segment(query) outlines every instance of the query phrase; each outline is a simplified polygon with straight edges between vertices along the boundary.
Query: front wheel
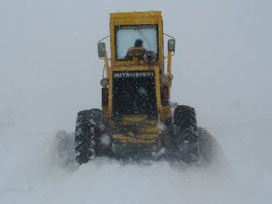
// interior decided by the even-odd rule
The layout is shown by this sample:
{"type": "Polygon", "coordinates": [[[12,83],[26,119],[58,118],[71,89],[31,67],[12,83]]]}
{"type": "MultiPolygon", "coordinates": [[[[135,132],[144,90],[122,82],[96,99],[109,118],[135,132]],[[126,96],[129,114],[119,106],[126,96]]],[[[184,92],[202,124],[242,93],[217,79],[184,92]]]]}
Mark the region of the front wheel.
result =
{"type": "Polygon", "coordinates": [[[180,159],[187,163],[198,161],[199,157],[199,140],[198,133],[196,116],[194,108],[188,106],[182,105],[178,106],[177,106],[174,112],[174,139],[175,155],[180,159]]]}
{"type": "Polygon", "coordinates": [[[96,157],[97,147],[98,142],[102,135],[102,114],[101,110],[97,109],[91,109],[89,110],[84,110],[79,112],[77,116],[75,134],[75,143],[76,161],[80,164],[86,163],[90,160],[96,157]]]}

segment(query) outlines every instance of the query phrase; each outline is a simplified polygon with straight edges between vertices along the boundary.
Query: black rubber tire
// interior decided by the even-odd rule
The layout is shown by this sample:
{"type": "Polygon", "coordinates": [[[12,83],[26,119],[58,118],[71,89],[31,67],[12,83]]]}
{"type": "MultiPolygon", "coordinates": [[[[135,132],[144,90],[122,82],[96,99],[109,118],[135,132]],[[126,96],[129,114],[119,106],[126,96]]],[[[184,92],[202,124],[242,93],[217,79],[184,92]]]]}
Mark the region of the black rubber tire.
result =
{"type": "Polygon", "coordinates": [[[92,159],[96,157],[97,146],[100,139],[102,135],[102,130],[103,122],[102,111],[98,109],[91,109],[89,110],[85,110],[78,112],[76,123],[75,134],[75,145],[76,159],[77,163],[82,164],[87,162],[92,159]]]}
{"type": "Polygon", "coordinates": [[[194,108],[190,107],[191,106],[179,105],[181,106],[177,106],[174,112],[174,140],[173,142],[175,155],[180,159],[187,163],[196,162],[199,158],[199,141],[197,123],[196,116],[194,108]]]}

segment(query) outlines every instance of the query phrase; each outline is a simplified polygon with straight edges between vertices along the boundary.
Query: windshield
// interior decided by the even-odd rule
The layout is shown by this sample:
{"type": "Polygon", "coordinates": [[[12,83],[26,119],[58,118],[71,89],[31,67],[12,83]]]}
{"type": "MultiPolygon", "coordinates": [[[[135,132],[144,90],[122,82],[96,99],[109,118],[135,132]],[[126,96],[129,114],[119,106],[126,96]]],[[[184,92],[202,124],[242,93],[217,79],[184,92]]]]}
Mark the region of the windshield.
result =
{"type": "Polygon", "coordinates": [[[158,54],[158,49],[157,30],[158,26],[156,25],[139,25],[133,26],[129,25],[131,26],[116,26],[115,28],[116,42],[116,59],[119,60],[125,60],[125,58],[127,54],[129,48],[137,46],[137,42],[141,41],[143,43],[140,43],[142,47],[146,50],[156,52],[154,53],[158,54]]]}

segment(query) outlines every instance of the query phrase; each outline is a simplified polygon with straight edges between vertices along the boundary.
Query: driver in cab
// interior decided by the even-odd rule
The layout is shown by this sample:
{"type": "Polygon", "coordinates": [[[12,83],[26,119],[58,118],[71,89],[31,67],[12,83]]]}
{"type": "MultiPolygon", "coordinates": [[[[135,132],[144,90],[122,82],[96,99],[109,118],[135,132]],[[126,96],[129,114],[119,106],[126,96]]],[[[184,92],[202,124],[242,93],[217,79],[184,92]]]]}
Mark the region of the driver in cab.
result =
{"type": "Polygon", "coordinates": [[[143,41],[141,39],[137,39],[134,44],[134,47],[130,47],[127,52],[126,56],[123,58],[126,60],[133,60],[133,57],[137,58],[141,60],[143,60],[143,57],[146,51],[143,47],[143,41]]]}

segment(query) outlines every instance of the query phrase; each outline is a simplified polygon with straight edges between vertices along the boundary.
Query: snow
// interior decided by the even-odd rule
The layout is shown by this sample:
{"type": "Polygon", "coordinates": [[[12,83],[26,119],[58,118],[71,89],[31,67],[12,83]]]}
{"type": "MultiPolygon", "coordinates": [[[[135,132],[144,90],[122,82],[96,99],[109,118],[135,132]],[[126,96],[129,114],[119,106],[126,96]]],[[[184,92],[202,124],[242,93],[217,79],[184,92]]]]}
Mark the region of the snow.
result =
{"type": "Polygon", "coordinates": [[[201,1],[137,1],[133,2],[121,0],[110,2],[103,0],[94,3],[90,1],[53,1],[16,0],[0,2],[0,139],[0,204],[22,203],[117,203],[193,203],[271,203],[272,180],[271,143],[272,100],[271,81],[272,48],[271,1],[263,0],[217,1],[213,0],[201,1]],[[173,73],[175,77],[173,82],[172,101],[192,106],[196,108],[199,126],[206,128],[200,130],[210,139],[213,149],[204,153],[212,160],[189,166],[163,161],[156,162],[146,161],[128,164],[105,158],[100,158],[79,167],[73,162],[74,152],[70,148],[73,144],[73,134],[77,111],[85,109],[100,107],[100,82],[104,63],[97,58],[97,41],[108,33],[108,13],[120,11],[151,10],[162,10],[164,19],[164,31],[176,37],[176,53],[173,59],[173,73]]]}
{"type": "Polygon", "coordinates": [[[100,140],[101,144],[105,145],[106,146],[110,145],[110,137],[107,135],[102,135],[101,139],[100,140]]]}

